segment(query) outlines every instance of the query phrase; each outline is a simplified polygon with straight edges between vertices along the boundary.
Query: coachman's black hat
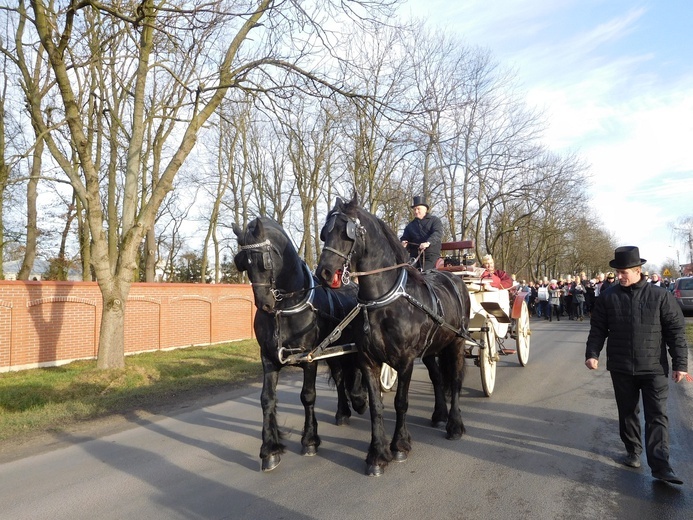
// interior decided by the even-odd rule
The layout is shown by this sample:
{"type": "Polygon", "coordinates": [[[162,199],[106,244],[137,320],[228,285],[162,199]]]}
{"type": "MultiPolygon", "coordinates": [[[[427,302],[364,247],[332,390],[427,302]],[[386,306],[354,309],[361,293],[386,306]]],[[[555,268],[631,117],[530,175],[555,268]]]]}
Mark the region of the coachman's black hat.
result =
{"type": "Polygon", "coordinates": [[[413,203],[411,207],[412,208],[416,207],[417,206],[424,206],[428,209],[430,208],[429,207],[425,200],[425,198],[421,196],[414,196],[413,199],[413,203]]]}
{"type": "Polygon", "coordinates": [[[639,248],[635,246],[623,246],[615,249],[614,260],[610,261],[609,264],[612,268],[619,269],[626,269],[631,267],[640,266],[646,263],[646,259],[640,258],[639,248]]]}

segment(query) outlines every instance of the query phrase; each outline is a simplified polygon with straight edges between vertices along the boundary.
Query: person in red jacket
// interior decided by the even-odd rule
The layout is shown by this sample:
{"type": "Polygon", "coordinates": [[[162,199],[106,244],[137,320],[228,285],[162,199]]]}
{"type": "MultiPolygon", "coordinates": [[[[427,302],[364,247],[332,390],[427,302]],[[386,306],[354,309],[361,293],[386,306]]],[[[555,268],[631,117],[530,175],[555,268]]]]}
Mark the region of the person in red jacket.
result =
{"type": "Polygon", "coordinates": [[[498,289],[507,289],[513,286],[513,278],[504,271],[499,269],[495,269],[494,261],[491,255],[487,254],[482,259],[482,264],[485,270],[481,280],[491,278],[491,286],[498,289]]]}
{"type": "Polygon", "coordinates": [[[681,309],[672,294],[665,289],[648,283],[642,272],[642,266],[646,261],[640,257],[639,249],[633,245],[615,249],[615,258],[608,264],[614,268],[619,282],[601,291],[591,315],[590,330],[586,345],[585,364],[590,371],[598,368],[600,351],[608,337],[606,369],[610,372],[618,411],[620,436],[627,452],[622,464],[635,468],[640,467],[640,455],[643,450],[640,421],[640,399],[642,398],[645,420],[645,449],[653,478],[675,484],[682,484],[682,480],[674,473],[669,461],[669,438],[666,406],[669,387],[668,376],[670,368],[666,349],[671,357],[672,380],[677,383],[689,378],[687,373],[688,351],[685,335],[685,323],[681,309]]]}

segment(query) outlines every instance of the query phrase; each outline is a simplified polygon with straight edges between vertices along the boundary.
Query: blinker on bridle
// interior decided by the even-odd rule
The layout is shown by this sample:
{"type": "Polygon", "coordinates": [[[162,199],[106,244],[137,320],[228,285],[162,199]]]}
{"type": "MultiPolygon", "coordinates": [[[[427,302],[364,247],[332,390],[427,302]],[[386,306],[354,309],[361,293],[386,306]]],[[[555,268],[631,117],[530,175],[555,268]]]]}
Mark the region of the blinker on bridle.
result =
{"type": "Polygon", "coordinates": [[[275,287],[274,267],[271,253],[273,246],[268,238],[264,241],[256,244],[240,245],[240,250],[245,251],[256,249],[264,249],[266,250],[261,252],[262,256],[262,265],[263,269],[270,272],[270,279],[269,283],[261,282],[253,283],[254,286],[263,287],[268,286],[269,290],[276,302],[279,302],[283,300],[283,296],[279,290],[275,287]]]}
{"type": "Polygon", "coordinates": [[[347,237],[352,243],[350,250],[347,255],[327,245],[323,249],[331,252],[345,259],[343,266],[341,279],[342,285],[349,285],[351,274],[349,270],[351,259],[355,249],[357,238],[361,237],[366,233],[366,229],[361,224],[359,218],[353,218],[341,212],[333,212],[328,218],[321,232],[320,237],[324,243],[328,233],[332,232],[335,226],[337,217],[342,215],[346,222],[345,230],[347,237]]]}

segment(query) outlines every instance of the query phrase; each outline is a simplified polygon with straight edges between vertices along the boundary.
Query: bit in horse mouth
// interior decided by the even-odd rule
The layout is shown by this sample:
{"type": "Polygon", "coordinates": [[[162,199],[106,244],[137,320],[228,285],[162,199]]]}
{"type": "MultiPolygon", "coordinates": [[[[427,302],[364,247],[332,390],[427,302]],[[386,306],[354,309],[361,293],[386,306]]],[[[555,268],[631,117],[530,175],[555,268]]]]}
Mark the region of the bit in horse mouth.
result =
{"type": "Polygon", "coordinates": [[[330,286],[335,289],[339,288],[341,285],[342,270],[339,270],[335,272],[331,281],[330,286]]]}

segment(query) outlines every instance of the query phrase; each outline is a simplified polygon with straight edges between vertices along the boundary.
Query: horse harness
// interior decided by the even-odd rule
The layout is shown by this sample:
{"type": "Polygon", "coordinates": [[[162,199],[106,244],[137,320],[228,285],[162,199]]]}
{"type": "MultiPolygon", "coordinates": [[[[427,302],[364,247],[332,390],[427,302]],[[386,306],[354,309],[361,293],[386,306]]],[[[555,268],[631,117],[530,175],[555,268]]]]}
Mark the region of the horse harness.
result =
{"type": "MultiPolygon", "coordinates": [[[[388,293],[376,300],[368,301],[359,300],[358,304],[336,328],[335,332],[341,332],[355,318],[359,311],[364,311],[364,333],[369,334],[370,326],[367,310],[385,307],[402,296],[410,303],[428,315],[439,327],[444,328],[464,339],[474,341],[472,337],[463,329],[454,327],[446,322],[441,302],[435,290],[428,280],[424,276],[424,282],[431,300],[432,306],[425,305],[406,291],[406,285],[408,278],[408,270],[401,264],[367,272],[357,273],[362,276],[397,268],[401,269],[398,279],[388,293]]],[[[326,245],[323,249],[332,252],[345,259],[342,276],[342,283],[346,285],[350,283],[351,276],[356,274],[349,271],[351,257],[355,249],[356,239],[364,236],[366,231],[357,218],[353,218],[341,212],[335,212],[330,215],[321,233],[321,240],[325,240],[325,230],[332,231],[337,215],[343,215],[347,222],[346,229],[347,237],[353,241],[348,255],[326,245]]],[[[330,344],[332,334],[310,353],[309,358],[330,344]]],[[[432,328],[427,335],[423,353],[430,346],[436,329],[432,328]]],[[[458,299],[462,302],[462,296],[456,284],[450,283],[458,299]]]]}
{"type": "MultiPolygon", "coordinates": [[[[305,297],[295,305],[279,309],[275,308],[270,311],[263,311],[274,316],[275,325],[273,338],[277,346],[277,353],[279,361],[283,364],[305,361],[300,354],[307,351],[301,348],[285,348],[281,336],[281,319],[284,315],[288,317],[297,315],[307,310],[311,311],[317,315],[322,315],[334,320],[337,305],[342,308],[342,304],[330,290],[325,291],[329,307],[329,313],[325,313],[315,306],[315,289],[320,286],[310,284],[313,276],[306,263],[302,261],[302,268],[310,286],[301,290],[288,293],[284,293],[276,288],[276,280],[274,274],[274,264],[272,260],[272,251],[280,255],[278,248],[272,244],[270,239],[255,244],[241,245],[240,250],[262,249],[262,267],[270,272],[270,281],[253,283],[257,286],[270,286],[270,292],[277,303],[282,302],[285,298],[304,293],[305,297]]],[[[298,332],[292,337],[287,339],[288,342],[304,336],[318,327],[317,319],[313,319],[309,327],[298,332]]]]}

